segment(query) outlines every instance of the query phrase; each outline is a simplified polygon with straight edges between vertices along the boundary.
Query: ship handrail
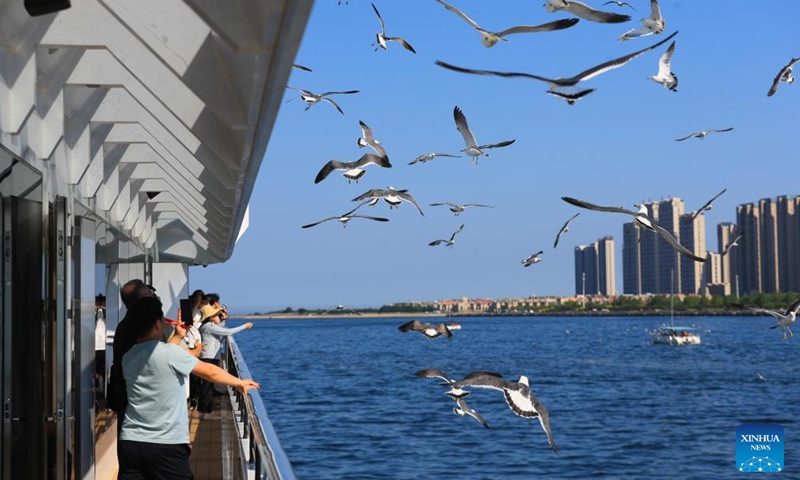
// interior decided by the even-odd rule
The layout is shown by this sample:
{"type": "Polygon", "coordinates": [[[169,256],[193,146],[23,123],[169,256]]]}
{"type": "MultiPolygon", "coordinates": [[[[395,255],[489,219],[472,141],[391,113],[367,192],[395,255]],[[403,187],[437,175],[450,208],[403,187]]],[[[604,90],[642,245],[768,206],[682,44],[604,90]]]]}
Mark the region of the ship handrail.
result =
{"type": "MultiPolygon", "coordinates": [[[[258,390],[252,389],[245,395],[231,388],[235,395],[232,402],[241,441],[244,451],[243,459],[247,462],[246,469],[248,473],[248,478],[258,480],[296,480],[291,464],[282,447],[272,424],[268,417],[266,408],[259,394],[258,390]]],[[[225,359],[229,373],[240,378],[253,378],[251,373],[237,344],[232,336],[227,336],[228,346],[225,359]]]]}

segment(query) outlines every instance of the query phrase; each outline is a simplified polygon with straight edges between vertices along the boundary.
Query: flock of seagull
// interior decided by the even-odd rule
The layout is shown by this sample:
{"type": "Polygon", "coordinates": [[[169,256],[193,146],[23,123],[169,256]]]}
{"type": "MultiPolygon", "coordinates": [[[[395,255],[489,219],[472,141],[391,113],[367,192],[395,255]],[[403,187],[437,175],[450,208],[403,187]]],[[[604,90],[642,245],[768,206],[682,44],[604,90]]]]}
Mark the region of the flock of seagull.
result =
{"type": "MultiPolygon", "coordinates": [[[[675,52],[677,30],[656,43],[623,56],[598,64],[570,77],[553,77],[529,73],[486,70],[460,67],[437,59],[435,65],[459,73],[535,80],[549,85],[546,93],[561,99],[571,105],[595,92],[595,88],[579,88],[580,84],[609,71],[620,68],[635,59],[672,41],[659,58],[657,74],[646,77],[672,92],[677,92],[678,76],[672,71],[671,60],[675,52]]],[[[528,378],[522,374],[517,382],[505,380],[498,372],[476,371],[459,380],[452,379],[436,368],[418,371],[415,376],[441,379],[449,389],[445,393],[457,403],[452,412],[458,415],[471,417],[488,428],[487,421],[465,403],[465,398],[470,392],[463,387],[485,388],[501,391],[508,405],[516,415],[526,418],[537,418],[546,435],[550,448],[557,453],[547,409],[532,393],[528,378]]],[[[632,20],[629,15],[595,9],[584,3],[573,0],[546,0],[545,9],[549,13],[563,11],[575,17],[536,25],[517,25],[497,31],[487,30],[460,9],[442,0],[433,0],[462,20],[480,35],[481,42],[487,49],[508,41],[509,36],[530,33],[551,32],[573,28],[582,20],[608,24],[619,24],[632,20]]],[[[367,124],[360,120],[361,135],[356,142],[358,147],[372,149],[354,161],[330,160],[321,167],[314,181],[315,185],[322,182],[334,171],[340,171],[348,183],[358,183],[366,173],[369,166],[392,168],[388,153],[367,124]]],[[[388,223],[388,218],[356,213],[364,206],[374,206],[382,199],[391,209],[399,208],[402,203],[409,203],[424,217],[423,211],[409,191],[390,186],[385,189],[371,189],[352,199],[357,205],[348,212],[303,225],[304,230],[335,219],[345,227],[351,219],[361,219],[388,223]]],[[[672,234],[651,218],[645,205],[635,203],[636,211],[622,207],[604,206],[566,196],[562,200],[579,208],[601,212],[620,213],[633,217],[634,226],[656,233],[683,256],[697,262],[706,260],[679,243],[672,234]]],[[[507,147],[515,143],[515,138],[481,145],[470,128],[465,114],[458,105],[453,110],[454,125],[465,143],[460,152],[476,166],[480,157],[490,155],[488,151],[507,147]]],[[[665,34],[666,24],[657,0],[650,0],[650,15],[640,20],[641,26],[630,29],[617,38],[621,41],[631,41],[645,36],[665,34]]],[[[343,116],[345,111],[330,96],[358,94],[359,90],[328,91],[320,94],[287,85],[288,89],[300,93],[287,101],[298,98],[305,102],[307,110],[321,102],[329,103],[343,116]]],[[[412,53],[417,52],[405,38],[387,35],[384,19],[376,6],[372,3],[381,30],[375,34],[374,51],[386,50],[392,41],[412,53]]],[[[397,328],[400,332],[418,331],[428,339],[453,336],[445,323],[437,325],[413,320],[397,328]]],[[[741,305],[737,307],[774,316],[778,322],[773,328],[781,327],[792,335],[790,327],[794,322],[800,303],[799,298],[784,313],[741,305]]],[[[794,83],[793,68],[800,58],[792,58],[774,79],[766,96],[773,97],[781,83],[794,83]]],[[[429,206],[446,206],[456,217],[470,207],[495,208],[486,204],[439,202],[429,206]]],[[[440,157],[462,157],[452,153],[431,152],[417,156],[408,165],[422,164],[440,157]]],[[[462,223],[449,237],[432,240],[428,245],[454,247],[456,238],[466,226],[462,223]]],[[[679,142],[694,138],[703,139],[713,133],[731,132],[733,127],[695,132],[674,140],[679,142]]],[[[562,236],[580,213],[574,213],[558,231],[552,248],[557,247],[562,236]]],[[[524,268],[542,261],[543,249],[520,261],[524,268]]],[[[710,209],[714,201],[725,193],[724,189],[692,214],[692,222],[701,213],[710,209]]],[[[612,0],[602,4],[635,10],[634,6],[627,2],[612,0]]],[[[725,246],[722,256],[741,239],[740,234],[725,246]]],[[[311,72],[310,68],[295,63],[295,69],[311,72]]]]}

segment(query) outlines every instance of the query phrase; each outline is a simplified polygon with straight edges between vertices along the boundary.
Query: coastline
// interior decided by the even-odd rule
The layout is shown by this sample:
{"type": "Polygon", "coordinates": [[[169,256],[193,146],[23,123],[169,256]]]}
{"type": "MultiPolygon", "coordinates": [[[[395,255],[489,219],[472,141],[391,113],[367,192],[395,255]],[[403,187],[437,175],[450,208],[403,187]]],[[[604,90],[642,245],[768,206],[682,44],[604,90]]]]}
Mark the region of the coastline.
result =
{"type": "Polygon", "coordinates": [[[250,320],[282,320],[286,319],[297,320],[343,319],[374,318],[402,318],[406,317],[456,319],[460,317],[630,317],[634,316],[647,317],[687,317],[710,316],[758,316],[758,313],[737,310],[731,311],[711,311],[671,312],[658,310],[659,311],[602,311],[548,312],[524,312],[502,313],[479,312],[467,313],[453,313],[449,315],[441,313],[416,313],[412,312],[374,313],[364,313],[360,315],[352,314],[313,314],[281,313],[254,315],[231,315],[231,318],[250,320]]]}

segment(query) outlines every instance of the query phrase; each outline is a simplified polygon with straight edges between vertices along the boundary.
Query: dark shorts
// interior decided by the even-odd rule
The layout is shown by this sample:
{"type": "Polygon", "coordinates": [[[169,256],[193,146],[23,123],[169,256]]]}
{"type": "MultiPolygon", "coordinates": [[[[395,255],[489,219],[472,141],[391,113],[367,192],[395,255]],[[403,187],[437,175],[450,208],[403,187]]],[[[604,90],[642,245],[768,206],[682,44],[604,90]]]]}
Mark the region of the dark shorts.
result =
{"type": "Polygon", "coordinates": [[[190,480],[194,479],[189,462],[189,457],[191,450],[189,444],[161,444],[131,441],[120,441],[118,447],[119,473],[118,480],[168,480],[175,479],[190,480]]]}

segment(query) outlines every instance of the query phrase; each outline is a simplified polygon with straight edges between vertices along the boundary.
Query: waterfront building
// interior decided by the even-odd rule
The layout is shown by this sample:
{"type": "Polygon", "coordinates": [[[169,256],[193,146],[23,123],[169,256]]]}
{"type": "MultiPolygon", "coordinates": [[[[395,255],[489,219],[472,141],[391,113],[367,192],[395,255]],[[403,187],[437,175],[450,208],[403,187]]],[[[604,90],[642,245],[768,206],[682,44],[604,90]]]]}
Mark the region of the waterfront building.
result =
{"type": "Polygon", "coordinates": [[[638,295],[642,293],[642,276],[640,230],[633,222],[623,223],[623,244],[622,248],[623,264],[623,293],[626,295],[638,295]]]}
{"type": "Polygon", "coordinates": [[[607,236],[587,246],[579,246],[575,248],[575,289],[576,295],[595,295],[612,296],[616,293],[615,280],[615,258],[613,237],[607,236]]]}
{"type": "MultiPolygon", "coordinates": [[[[726,290],[734,293],[733,284],[733,279],[735,279],[737,274],[737,257],[734,251],[739,246],[733,246],[728,253],[721,257],[720,272],[721,279],[719,283],[728,285],[726,290]]],[[[718,252],[721,254],[729,243],[737,237],[738,232],[735,224],[727,222],[717,224],[717,240],[718,252]]]]}
{"type": "MultiPolygon", "coordinates": [[[[706,229],[705,215],[702,213],[692,220],[691,214],[684,214],[679,217],[680,229],[680,243],[694,254],[700,257],[707,257],[705,228],[706,229]]],[[[693,260],[679,254],[680,270],[681,271],[679,289],[681,293],[690,294],[704,294],[706,280],[704,264],[693,260]]]]}

